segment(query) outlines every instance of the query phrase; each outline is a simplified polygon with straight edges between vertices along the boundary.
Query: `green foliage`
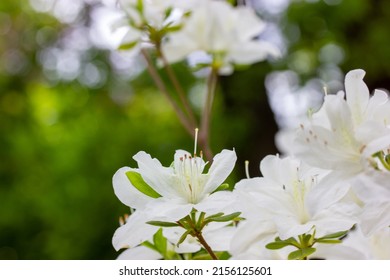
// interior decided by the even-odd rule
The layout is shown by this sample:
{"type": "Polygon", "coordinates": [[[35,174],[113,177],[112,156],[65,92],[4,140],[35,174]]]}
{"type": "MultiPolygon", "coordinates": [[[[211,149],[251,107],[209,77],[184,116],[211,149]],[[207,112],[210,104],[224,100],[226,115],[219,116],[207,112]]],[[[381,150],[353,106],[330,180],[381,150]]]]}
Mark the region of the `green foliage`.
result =
{"type": "Polygon", "coordinates": [[[278,237],[276,237],[274,242],[269,243],[264,247],[270,250],[276,250],[284,248],[290,246],[294,247],[298,250],[291,251],[288,256],[288,260],[305,260],[312,254],[316,252],[316,248],[313,246],[317,243],[338,244],[342,242],[341,239],[347,235],[348,231],[343,231],[337,232],[330,234],[317,238],[315,237],[316,233],[315,227],[313,228],[313,233],[308,233],[302,234],[298,236],[298,240],[293,237],[283,240],[278,237]]]}
{"type": "Polygon", "coordinates": [[[314,248],[301,248],[303,249],[299,249],[292,252],[288,255],[288,260],[301,260],[306,258],[310,255],[314,253],[317,250],[314,248]]]}
{"type": "Polygon", "coordinates": [[[154,234],[153,239],[153,243],[152,243],[148,241],[143,242],[141,246],[144,246],[156,251],[159,252],[164,260],[176,260],[181,259],[179,255],[173,251],[172,252],[169,248],[169,241],[163,236],[163,232],[161,228],[154,234]]]}
{"type": "Polygon", "coordinates": [[[151,187],[146,183],[140,174],[134,171],[129,171],[125,173],[127,174],[126,175],[133,186],[142,193],[148,196],[154,198],[158,198],[162,196],[158,193],[151,187]]]}

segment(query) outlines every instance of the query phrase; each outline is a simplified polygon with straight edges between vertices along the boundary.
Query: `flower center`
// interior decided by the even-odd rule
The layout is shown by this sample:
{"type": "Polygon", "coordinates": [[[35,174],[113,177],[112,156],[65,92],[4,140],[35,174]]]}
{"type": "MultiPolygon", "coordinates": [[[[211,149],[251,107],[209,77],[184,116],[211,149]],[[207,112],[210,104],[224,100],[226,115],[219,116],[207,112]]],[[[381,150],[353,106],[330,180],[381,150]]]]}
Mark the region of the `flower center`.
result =
{"type": "Polygon", "coordinates": [[[310,217],[308,212],[307,211],[306,207],[305,202],[307,191],[309,191],[310,186],[306,184],[309,183],[298,179],[293,181],[292,188],[292,197],[299,221],[302,224],[304,224],[310,220],[310,217]]]}
{"type": "Polygon", "coordinates": [[[197,203],[201,199],[201,195],[203,191],[202,176],[203,167],[202,164],[202,159],[196,156],[192,157],[191,155],[184,155],[184,157],[180,157],[179,171],[178,169],[177,172],[180,179],[180,183],[182,192],[185,196],[188,202],[193,203],[197,203]]]}

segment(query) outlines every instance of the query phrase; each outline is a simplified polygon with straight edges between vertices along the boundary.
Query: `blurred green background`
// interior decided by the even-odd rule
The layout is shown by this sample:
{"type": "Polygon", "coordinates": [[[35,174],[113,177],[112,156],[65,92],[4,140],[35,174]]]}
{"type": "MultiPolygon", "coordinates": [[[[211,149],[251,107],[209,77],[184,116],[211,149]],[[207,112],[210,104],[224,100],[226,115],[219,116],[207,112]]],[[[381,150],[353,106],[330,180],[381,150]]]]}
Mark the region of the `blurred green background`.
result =
{"type": "MultiPolygon", "coordinates": [[[[113,259],[119,254],[112,248],[111,238],[118,225],[118,217],[129,211],[113,194],[111,179],[116,170],[125,165],[136,167],[131,157],[142,149],[169,166],[176,148],[193,150],[193,141],[183,130],[166,100],[159,94],[139,61],[125,67],[120,62],[126,59],[98,44],[91,29],[101,19],[100,8],[110,6],[110,1],[81,0],[75,1],[45,0],[1,0],[0,5],[0,259],[113,259]]],[[[258,164],[263,156],[277,152],[273,139],[278,127],[268,101],[273,95],[272,82],[266,89],[265,84],[271,73],[289,73],[295,76],[294,84],[290,84],[291,94],[298,96],[298,90],[312,81],[326,85],[331,94],[342,88],[343,76],[349,70],[360,68],[367,70],[366,81],[370,88],[390,88],[390,1],[384,0],[265,1],[248,1],[258,9],[260,15],[271,23],[266,35],[285,50],[281,60],[259,63],[227,77],[221,77],[213,115],[211,145],[215,153],[224,148],[235,148],[238,155],[238,162],[229,182],[244,178],[244,161],[250,159],[251,176],[259,176],[258,164]]],[[[201,79],[195,77],[182,63],[174,66],[195,105],[204,90],[201,79]]]]}

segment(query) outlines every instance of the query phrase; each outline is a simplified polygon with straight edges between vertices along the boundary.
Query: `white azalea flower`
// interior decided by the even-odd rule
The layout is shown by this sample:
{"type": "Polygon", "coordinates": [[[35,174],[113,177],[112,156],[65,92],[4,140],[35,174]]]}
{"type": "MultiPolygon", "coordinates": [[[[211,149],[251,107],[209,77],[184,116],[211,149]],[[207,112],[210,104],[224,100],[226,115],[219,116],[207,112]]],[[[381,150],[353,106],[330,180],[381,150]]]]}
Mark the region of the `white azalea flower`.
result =
{"type": "Polygon", "coordinates": [[[127,249],[120,254],[117,259],[120,260],[158,260],[162,258],[162,255],[156,251],[147,247],[143,246],[138,246],[136,247],[127,249]]]}
{"type": "Polygon", "coordinates": [[[192,9],[192,14],[179,32],[171,34],[168,40],[163,46],[163,51],[166,57],[169,62],[176,62],[183,59],[188,55],[196,51],[202,51],[210,55],[210,62],[220,70],[220,74],[228,74],[232,72],[232,68],[231,64],[249,64],[266,59],[268,55],[278,56],[279,52],[272,44],[253,39],[262,32],[265,26],[264,22],[259,19],[253,10],[247,7],[234,7],[224,1],[202,0],[192,9]]]}
{"type": "Polygon", "coordinates": [[[143,24],[147,24],[156,28],[160,29],[164,26],[168,24],[174,23],[177,17],[167,17],[167,11],[175,9],[188,9],[194,5],[194,1],[188,0],[118,0],[121,6],[127,14],[134,25],[138,26],[142,26],[143,24]]]}
{"type": "Polygon", "coordinates": [[[282,240],[307,233],[315,227],[316,231],[316,236],[320,237],[324,235],[350,229],[356,221],[353,215],[355,210],[355,206],[340,201],[346,194],[349,188],[340,188],[341,191],[325,193],[317,190],[322,178],[325,174],[321,170],[308,167],[296,160],[291,158],[282,159],[276,156],[268,156],[262,160],[260,168],[264,177],[242,180],[237,184],[234,192],[237,197],[239,210],[249,222],[254,215],[259,225],[256,230],[253,226],[249,226],[248,234],[260,236],[267,234],[277,234],[282,240]]]}
{"type": "Polygon", "coordinates": [[[353,179],[353,189],[356,194],[363,204],[363,210],[360,216],[360,225],[363,233],[370,236],[381,230],[388,228],[390,225],[390,172],[385,172],[371,168],[353,179]]]}
{"type": "Polygon", "coordinates": [[[205,163],[202,158],[179,149],[175,154],[173,164],[169,167],[165,167],[156,159],[152,159],[150,155],[144,152],[139,152],[133,158],[138,162],[138,169],[132,169],[127,167],[119,169],[113,177],[114,192],[123,203],[137,210],[129,218],[126,223],[115,231],[113,239],[113,245],[117,250],[124,247],[133,247],[150,238],[159,228],[145,223],[149,221],[156,221],[175,222],[186,216],[194,209],[209,215],[221,212],[231,214],[232,193],[228,191],[220,191],[213,193],[224,181],[232,171],[236,160],[235,151],[225,150],[215,156],[208,172],[204,174],[205,163]],[[141,192],[132,184],[127,175],[129,171],[137,172],[155,193],[151,197],[141,192]]]}
{"type": "Polygon", "coordinates": [[[355,230],[351,231],[343,241],[343,245],[347,248],[352,251],[356,251],[356,255],[359,259],[376,260],[390,260],[390,226],[377,231],[368,237],[362,232],[360,227],[357,227],[355,230]]]}
{"type": "Polygon", "coordinates": [[[131,48],[134,52],[138,51],[141,47],[146,46],[150,43],[151,39],[149,36],[150,29],[154,29],[157,33],[168,27],[172,30],[179,27],[181,23],[183,14],[189,10],[194,5],[194,1],[186,0],[119,0],[120,5],[125,14],[125,18],[120,25],[127,29],[121,43],[122,48],[131,48]]]}
{"type": "Polygon", "coordinates": [[[390,104],[387,93],[383,91],[376,90],[371,98],[367,87],[363,80],[365,73],[363,70],[353,70],[348,73],[345,78],[346,100],[344,98],[344,92],[341,92],[336,95],[326,95],[321,109],[313,115],[309,123],[301,125],[301,130],[298,132],[295,143],[295,155],[313,166],[336,171],[333,176],[337,174],[345,178],[351,177],[363,171],[367,165],[373,163],[372,155],[379,151],[390,148],[390,104]]]}

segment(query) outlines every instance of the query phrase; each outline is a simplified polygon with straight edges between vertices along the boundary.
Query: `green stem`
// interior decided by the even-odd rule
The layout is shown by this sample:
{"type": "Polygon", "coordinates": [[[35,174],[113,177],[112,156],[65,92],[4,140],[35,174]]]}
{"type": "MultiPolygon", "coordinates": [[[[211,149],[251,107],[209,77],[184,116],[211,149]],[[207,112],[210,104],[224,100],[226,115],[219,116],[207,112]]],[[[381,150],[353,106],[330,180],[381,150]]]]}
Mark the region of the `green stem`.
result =
{"type": "Polygon", "coordinates": [[[381,152],[376,152],[378,153],[374,154],[374,156],[379,158],[380,161],[385,168],[390,171],[390,164],[388,163],[387,162],[385,158],[385,155],[383,151],[379,151],[381,152]]]}
{"type": "Polygon", "coordinates": [[[200,144],[204,150],[205,156],[207,160],[211,161],[213,157],[213,154],[209,145],[210,135],[210,124],[211,120],[212,106],[214,101],[216,88],[218,77],[218,68],[212,68],[210,74],[208,78],[207,89],[206,100],[205,105],[203,109],[201,121],[201,125],[199,139],[200,144]]]}
{"type": "Polygon", "coordinates": [[[167,99],[173,108],[175,112],[183,126],[190,135],[193,136],[194,134],[195,127],[193,127],[191,123],[188,120],[183,112],[175,101],[169,93],[163,81],[159,75],[155,67],[152,62],[151,58],[146,50],[142,49],[141,52],[143,55],[147,63],[147,68],[151,76],[159,90],[167,99]]]}
{"type": "Polygon", "coordinates": [[[213,260],[218,260],[218,258],[213,251],[206,241],[203,237],[203,236],[201,232],[196,232],[196,237],[200,243],[201,243],[204,248],[209,254],[213,260]]]}
{"type": "Polygon", "coordinates": [[[186,96],[186,95],[172,68],[160,48],[157,49],[160,58],[161,58],[162,61],[167,72],[168,76],[172,83],[182,103],[191,123],[193,127],[198,127],[197,122],[195,116],[186,96]]]}

